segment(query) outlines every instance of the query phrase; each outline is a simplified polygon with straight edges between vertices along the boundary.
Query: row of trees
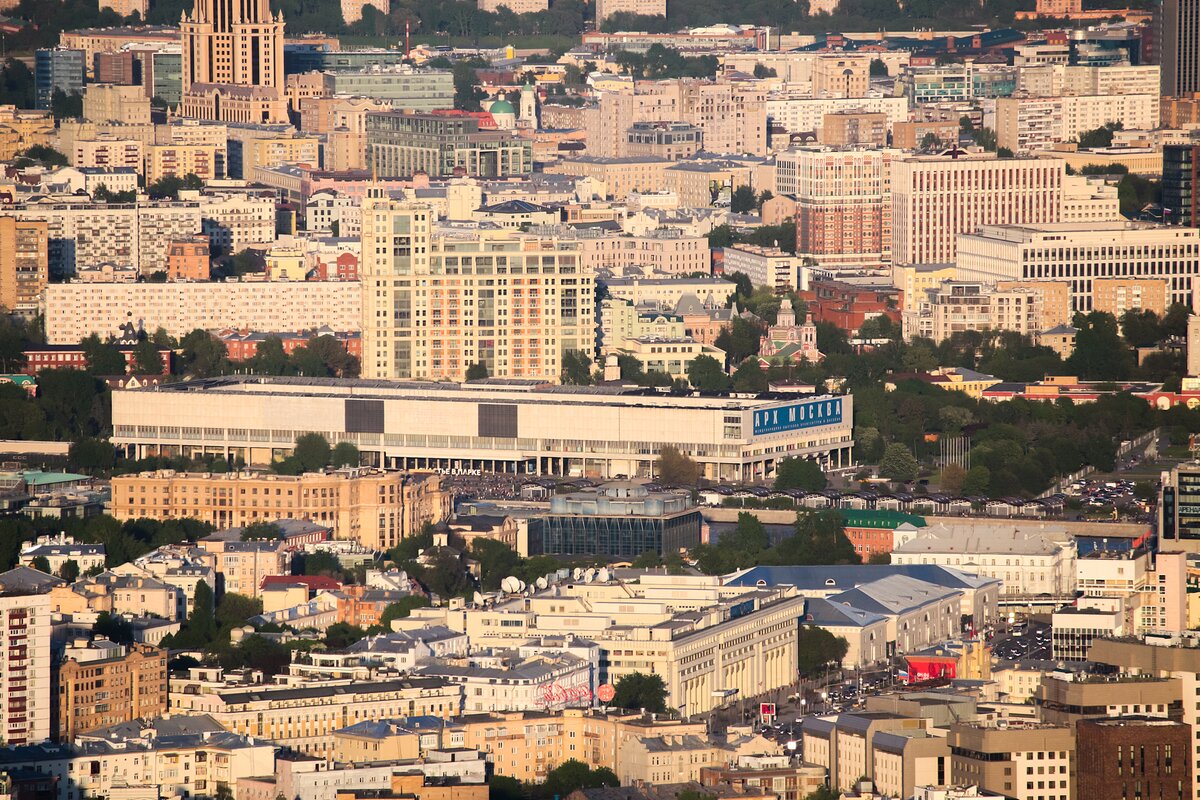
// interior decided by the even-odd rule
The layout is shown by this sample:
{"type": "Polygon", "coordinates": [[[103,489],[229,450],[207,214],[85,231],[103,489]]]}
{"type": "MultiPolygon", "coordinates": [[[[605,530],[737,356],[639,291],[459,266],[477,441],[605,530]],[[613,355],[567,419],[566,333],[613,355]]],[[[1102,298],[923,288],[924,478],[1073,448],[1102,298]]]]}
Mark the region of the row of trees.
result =
{"type": "Polygon", "coordinates": [[[711,575],[725,574],[757,565],[811,565],[860,563],[860,558],[846,535],[842,516],[835,510],[798,512],[792,534],[773,545],[763,524],[756,516],[747,512],[740,513],[735,529],[722,536],[716,543],[699,545],[692,553],[699,571],[711,575]]]}

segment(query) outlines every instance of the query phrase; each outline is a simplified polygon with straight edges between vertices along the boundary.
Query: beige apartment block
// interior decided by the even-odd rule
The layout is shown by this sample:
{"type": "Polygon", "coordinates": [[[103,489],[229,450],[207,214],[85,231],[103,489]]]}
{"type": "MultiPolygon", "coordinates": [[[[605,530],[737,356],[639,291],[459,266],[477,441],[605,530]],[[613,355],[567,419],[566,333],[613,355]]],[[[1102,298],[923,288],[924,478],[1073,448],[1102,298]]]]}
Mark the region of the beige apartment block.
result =
{"type": "Polygon", "coordinates": [[[1113,278],[1093,280],[1093,310],[1111,313],[1119,319],[1127,310],[1151,311],[1160,317],[1164,315],[1169,305],[1168,281],[1160,278],[1113,278]]]}
{"type": "Polygon", "coordinates": [[[336,538],[355,540],[374,550],[387,550],[418,531],[425,522],[438,523],[448,515],[449,495],[442,490],[438,476],[357,468],[290,476],[248,472],[219,474],[164,471],[114,477],[112,513],[118,519],[152,518],[157,519],[191,518],[206,521],[220,529],[279,519],[303,519],[331,528],[336,538]]]}
{"type": "Polygon", "coordinates": [[[989,154],[952,156],[936,155],[897,159],[891,162],[892,214],[892,261],[902,264],[947,264],[955,261],[958,235],[972,232],[982,225],[1004,225],[1059,222],[1062,212],[1065,169],[1062,161],[1048,158],[1001,159],[989,154]]]}
{"type": "Polygon", "coordinates": [[[135,644],[114,649],[115,654],[86,659],[74,657],[75,648],[68,647],[63,661],[54,669],[53,678],[56,701],[55,738],[61,742],[72,742],[77,735],[125,722],[161,717],[167,710],[167,651],[141,644],[135,644]]]}
{"type": "Polygon", "coordinates": [[[564,239],[575,235],[578,242],[582,267],[589,272],[604,269],[620,275],[630,268],[639,269],[643,274],[658,273],[673,275],[687,275],[710,272],[711,255],[706,238],[686,235],[674,229],[663,229],[636,236],[605,234],[592,236],[588,231],[566,229],[564,239]]]}
{"type": "Polygon", "coordinates": [[[44,221],[20,220],[10,216],[2,216],[0,220],[0,306],[9,311],[31,315],[36,314],[42,290],[48,282],[49,270],[49,225],[44,221]]]}
{"type": "Polygon", "coordinates": [[[358,282],[339,281],[271,282],[242,282],[148,283],[72,283],[47,285],[44,298],[47,339],[52,344],[77,343],[95,331],[103,337],[118,334],[120,327],[130,319],[130,309],[138,308],[138,319],[148,331],[163,327],[172,336],[183,336],[198,328],[206,330],[230,328],[270,331],[306,330],[326,325],[337,331],[357,331],[361,323],[361,289],[358,282]]]}
{"type": "Polygon", "coordinates": [[[146,97],[144,88],[140,86],[96,83],[86,87],[83,99],[83,118],[87,121],[97,123],[115,123],[133,125],[147,125],[151,123],[150,99],[146,97]]]}
{"type": "Polygon", "coordinates": [[[182,178],[188,175],[195,175],[202,180],[207,181],[218,177],[218,148],[212,145],[205,145],[161,144],[146,147],[144,172],[147,185],[155,183],[165,177],[172,176],[182,178]]]}
{"type": "Polygon", "coordinates": [[[627,132],[634,123],[668,121],[689,123],[701,129],[703,148],[711,153],[766,155],[766,118],[765,91],[754,82],[716,80],[676,79],[660,81],[639,81],[623,91],[606,90],[601,92],[598,113],[587,120],[589,150],[599,156],[623,156],[629,154],[627,132]]]}
{"type": "Polygon", "coordinates": [[[596,15],[597,27],[606,18],[617,13],[625,13],[650,16],[666,16],[666,0],[597,0],[596,9],[596,15]]]}
{"type": "Polygon", "coordinates": [[[123,139],[107,138],[87,140],[76,140],[72,152],[71,165],[80,168],[98,168],[102,169],[121,168],[132,168],[141,173],[144,168],[144,146],[142,142],[134,139],[123,139]]]}
{"type": "Polygon", "coordinates": [[[364,203],[362,249],[362,376],[387,379],[463,380],[472,364],[483,363],[493,377],[557,380],[565,351],[591,349],[594,338],[594,274],[582,267],[577,242],[505,231],[474,230],[457,236],[433,233],[435,217],[429,206],[372,196],[364,203]]]}
{"type": "Polygon", "coordinates": [[[323,681],[290,686],[262,685],[229,685],[206,678],[204,674],[220,670],[191,670],[187,678],[170,679],[170,709],[172,713],[186,715],[209,714],[228,731],[248,736],[261,737],[305,755],[323,757],[331,755],[335,746],[332,732],[357,722],[431,715],[447,720],[458,714],[462,704],[462,687],[438,679],[412,678],[378,681],[323,681]]]}
{"type": "Polygon", "coordinates": [[[951,748],[950,779],[954,784],[975,785],[982,791],[1019,800],[1070,800],[1074,797],[1075,739],[1073,729],[1048,725],[1011,723],[1007,728],[1000,728],[971,724],[956,724],[951,727],[947,739],[951,748]]]}
{"type": "MultiPolygon", "coordinates": [[[[47,594],[27,594],[22,590],[0,591],[0,658],[6,666],[0,686],[0,720],[3,724],[5,743],[10,746],[38,744],[51,736],[51,620],[50,600],[47,594]]],[[[35,581],[42,574],[27,568],[20,567],[0,576],[3,580],[18,573],[23,577],[31,574],[35,581]]],[[[1,581],[0,588],[7,589],[1,581]]]]}
{"type": "Polygon", "coordinates": [[[650,191],[664,186],[664,170],[672,163],[661,156],[630,155],[620,157],[586,156],[561,161],[547,166],[545,172],[591,178],[603,183],[607,191],[607,197],[615,201],[623,201],[630,193],[650,191]]]}
{"type": "Polygon", "coordinates": [[[872,55],[868,54],[823,54],[813,62],[812,71],[813,96],[823,98],[857,98],[866,96],[870,81],[869,71],[872,55]]]}
{"type": "Polygon", "coordinates": [[[887,146],[888,122],[887,115],[881,112],[858,112],[848,111],[825,115],[822,126],[820,140],[822,144],[834,146],[863,145],[882,147],[887,146]]]}
{"type": "Polygon", "coordinates": [[[15,157],[17,153],[36,145],[51,145],[55,135],[54,119],[50,111],[18,109],[11,105],[0,105],[0,159],[9,160],[15,157]]]}

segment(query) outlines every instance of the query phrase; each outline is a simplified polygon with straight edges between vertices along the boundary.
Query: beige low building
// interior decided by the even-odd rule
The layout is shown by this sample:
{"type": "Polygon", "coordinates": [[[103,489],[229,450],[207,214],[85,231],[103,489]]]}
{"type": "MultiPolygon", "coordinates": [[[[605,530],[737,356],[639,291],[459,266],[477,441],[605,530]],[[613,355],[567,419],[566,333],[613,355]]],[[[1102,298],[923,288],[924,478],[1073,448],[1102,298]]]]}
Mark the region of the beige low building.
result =
{"type": "Polygon", "coordinates": [[[145,179],[148,186],[168,176],[183,178],[189,175],[195,175],[205,182],[222,176],[218,175],[218,149],[215,145],[195,144],[158,144],[148,146],[145,150],[145,179]]]}
{"type": "Polygon", "coordinates": [[[237,527],[277,519],[305,519],[331,528],[336,538],[355,540],[374,550],[387,550],[414,533],[426,522],[436,523],[447,517],[450,499],[436,475],[354,468],[291,476],[250,472],[218,474],[208,473],[179,473],[168,470],[115,477],[112,482],[112,514],[118,519],[151,518],[155,519],[192,518],[208,522],[219,528],[237,527]]]}
{"type": "Polygon", "coordinates": [[[47,110],[31,110],[19,109],[11,105],[2,105],[0,109],[0,160],[6,161],[15,157],[17,153],[37,145],[51,146],[56,134],[53,115],[47,110]]]}
{"type": "Polygon", "coordinates": [[[98,139],[75,140],[70,164],[78,168],[99,168],[104,169],[131,168],[141,172],[144,168],[144,146],[142,142],[134,139],[112,138],[107,137],[98,139]]]}
{"type": "Polygon", "coordinates": [[[625,199],[631,192],[652,190],[662,188],[664,184],[664,171],[672,162],[663,157],[655,156],[633,155],[635,156],[611,157],[586,156],[565,160],[546,166],[544,171],[550,173],[592,178],[603,183],[606,188],[608,198],[619,201],[625,199]]]}
{"type": "Polygon", "coordinates": [[[977,785],[981,791],[1020,800],[1072,800],[1074,793],[1075,739],[1073,729],[1043,724],[1012,724],[1004,728],[970,724],[951,725],[947,739],[952,752],[949,778],[954,784],[977,785]]]}
{"type": "Polygon", "coordinates": [[[1119,319],[1125,312],[1130,310],[1151,311],[1160,317],[1165,314],[1169,305],[1169,289],[1167,280],[1154,278],[1113,278],[1093,280],[1092,310],[1111,313],[1119,319]]]}
{"type": "Polygon", "coordinates": [[[751,739],[736,733],[724,741],[708,740],[704,721],[683,721],[678,718],[567,708],[561,711],[476,714],[457,717],[436,728],[408,725],[402,720],[346,727],[333,733],[332,759],[341,763],[360,764],[415,757],[420,752],[434,747],[475,749],[486,754],[496,773],[530,784],[544,781],[551,770],[568,760],[578,760],[593,769],[602,767],[614,770],[624,784],[673,782],[664,775],[676,775],[675,781],[698,780],[704,767],[723,769],[745,755],[776,751],[776,746],[758,736],[751,739]]]}
{"type": "Polygon", "coordinates": [[[266,577],[290,574],[291,552],[284,540],[253,540],[247,541],[229,540],[220,536],[213,536],[199,541],[199,547],[212,554],[225,591],[240,594],[249,597],[261,597],[263,590],[263,582],[266,577]]]}
{"type": "Polygon", "coordinates": [[[170,679],[170,712],[184,715],[208,714],[228,731],[254,737],[261,737],[305,755],[323,757],[332,755],[335,748],[332,732],[357,722],[419,716],[430,716],[449,719],[458,713],[462,702],[461,686],[430,678],[411,678],[380,681],[358,681],[324,680],[287,686],[260,684],[226,684],[219,669],[195,668],[186,677],[170,679]]]}

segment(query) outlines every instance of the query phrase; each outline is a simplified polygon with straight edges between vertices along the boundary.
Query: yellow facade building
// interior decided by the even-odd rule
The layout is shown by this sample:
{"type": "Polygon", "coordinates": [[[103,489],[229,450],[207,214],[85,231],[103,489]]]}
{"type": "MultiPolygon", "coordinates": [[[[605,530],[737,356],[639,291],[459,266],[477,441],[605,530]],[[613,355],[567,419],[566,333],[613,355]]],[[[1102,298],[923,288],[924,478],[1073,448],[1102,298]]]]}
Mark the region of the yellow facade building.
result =
{"type": "Polygon", "coordinates": [[[336,538],[357,540],[369,548],[386,551],[419,529],[426,522],[437,523],[449,514],[449,495],[442,489],[440,478],[434,475],[356,468],[289,476],[254,472],[225,473],[181,473],[167,470],[114,477],[112,484],[112,513],[117,519],[150,518],[156,519],[193,518],[224,528],[280,519],[305,519],[331,528],[336,538]]]}

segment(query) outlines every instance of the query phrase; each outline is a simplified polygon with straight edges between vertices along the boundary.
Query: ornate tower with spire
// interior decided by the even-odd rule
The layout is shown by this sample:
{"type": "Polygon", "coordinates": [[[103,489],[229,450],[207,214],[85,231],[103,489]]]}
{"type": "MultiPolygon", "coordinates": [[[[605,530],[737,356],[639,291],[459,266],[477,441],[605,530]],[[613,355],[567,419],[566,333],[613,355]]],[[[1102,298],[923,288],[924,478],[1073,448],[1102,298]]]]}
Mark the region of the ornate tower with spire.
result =
{"type": "Polygon", "coordinates": [[[181,16],[183,116],[230,122],[259,123],[287,123],[286,102],[283,91],[283,47],[284,25],[282,15],[272,15],[268,0],[196,0],[192,12],[181,16]]]}

